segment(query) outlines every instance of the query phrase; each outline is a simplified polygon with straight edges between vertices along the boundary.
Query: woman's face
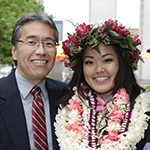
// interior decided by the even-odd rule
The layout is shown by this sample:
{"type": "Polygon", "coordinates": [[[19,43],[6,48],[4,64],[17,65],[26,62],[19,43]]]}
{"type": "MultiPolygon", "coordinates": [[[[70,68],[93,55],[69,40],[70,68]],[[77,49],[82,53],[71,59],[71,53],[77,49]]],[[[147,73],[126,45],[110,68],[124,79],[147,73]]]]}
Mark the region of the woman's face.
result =
{"type": "Polygon", "coordinates": [[[99,48],[101,53],[98,52],[94,49],[89,48],[91,47],[87,47],[84,53],[83,58],[83,71],[85,79],[89,86],[99,94],[102,95],[108,96],[112,95],[112,91],[115,85],[115,84],[114,80],[118,71],[119,67],[119,63],[118,58],[116,53],[111,45],[107,46],[106,46],[101,42],[100,41],[99,48]]]}

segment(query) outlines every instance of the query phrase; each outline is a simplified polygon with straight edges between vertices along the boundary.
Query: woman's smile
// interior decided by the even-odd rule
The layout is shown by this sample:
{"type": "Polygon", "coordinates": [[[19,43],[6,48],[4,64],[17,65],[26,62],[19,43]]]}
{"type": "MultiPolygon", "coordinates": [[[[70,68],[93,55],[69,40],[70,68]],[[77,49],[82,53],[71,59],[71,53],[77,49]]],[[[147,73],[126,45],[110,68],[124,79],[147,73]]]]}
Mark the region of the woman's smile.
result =
{"type": "Polygon", "coordinates": [[[99,83],[101,83],[106,81],[110,78],[108,77],[96,77],[98,78],[93,78],[99,83]]]}

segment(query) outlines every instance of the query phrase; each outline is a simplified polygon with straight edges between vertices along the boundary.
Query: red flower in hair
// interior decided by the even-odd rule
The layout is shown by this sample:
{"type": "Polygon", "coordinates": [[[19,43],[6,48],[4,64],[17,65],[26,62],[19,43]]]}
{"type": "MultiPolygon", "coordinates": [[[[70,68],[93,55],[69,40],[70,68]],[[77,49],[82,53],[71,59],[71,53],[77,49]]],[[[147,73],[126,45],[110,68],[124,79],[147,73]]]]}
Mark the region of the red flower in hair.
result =
{"type": "Polygon", "coordinates": [[[137,58],[137,56],[134,52],[130,51],[130,58],[134,60],[138,59],[137,58]]]}
{"type": "Polygon", "coordinates": [[[78,45],[78,40],[76,36],[74,35],[72,36],[68,36],[69,39],[72,43],[74,47],[78,45]]]}
{"type": "Polygon", "coordinates": [[[113,23],[113,25],[111,29],[111,30],[116,32],[121,36],[126,36],[131,33],[126,29],[124,28],[126,27],[121,25],[121,24],[118,26],[117,20],[108,19],[110,20],[106,21],[105,22],[102,26],[101,25],[100,31],[106,35],[108,35],[108,33],[102,31],[108,26],[108,25],[113,23]]]}
{"type": "Polygon", "coordinates": [[[141,52],[137,47],[136,49],[139,55],[141,54],[141,52]]]}
{"type": "MultiPolygon", "coordinates": [[[[115,31],[121,36],[126,36],[131,33],[126,29],[125,30],[125,26],[120,25],[118,26],[113,30],[115,31]]],[[[111,28],[111,30],[112,30],[112,29],[111,28]]]]}
{"type": "Polygon", "coordinates": [[[66,40],[62,42],[63,47],[62,45],[62,47],[64,51],[65,56],[66,55],[70,55],[70,50],[68,46],[67,47],[66,43],[70,43],[70,41],[68,40],[66,40]]]}
{"type": "Polygon", "coordinates": [[[130,51],[130,57],[131,63],[137,63],[139,60],[138,56],[134,53],[135,52],[130,51]]]}
{"type": "Polygon", "coordinates": [[[66,67],[70,67],[71,65],[69,60],[67,59],[65,59],[65,64],[64,62],[65,66],[66,67]]]}
{"type": "Polygon", "coordinates": [[[138,46],[136,45],[141,45],[141,42],[139,38],[138,39],[139,35],[134,35],[130,38],[132,38],[133,44],[133,45],[138,46]]]}
{"type": "Polygon", "coordinates": [[[102,31],[108,26],[108,25],[113,23],[113,25],[111,29],[112,30],[114,30],[118,24],[117,21],[118,20],[114,20],[110,19],[107,21],[106,20],[102,26],[101,25],[100,31],[106,35],[108,35],[108,33],[102,31]]]}
{"type": "Polygon", "coordinates": [[[90,26],[88,24],[87,27],[85,23],[81,24],[76,28],[76,31],[77,35],[82,36],[84,36],[88,34],[90,30],[90,26]]]}

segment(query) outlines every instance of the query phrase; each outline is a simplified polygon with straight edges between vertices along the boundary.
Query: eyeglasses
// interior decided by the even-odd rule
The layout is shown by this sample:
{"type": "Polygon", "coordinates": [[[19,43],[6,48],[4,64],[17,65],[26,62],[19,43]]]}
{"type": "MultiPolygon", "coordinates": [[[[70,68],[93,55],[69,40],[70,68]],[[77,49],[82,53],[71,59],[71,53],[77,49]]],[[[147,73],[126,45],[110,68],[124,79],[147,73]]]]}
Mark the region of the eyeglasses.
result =
{"type": "Polygon", "coordinates": [[[55,47],[59,45],[58,43],[51,39],[46,40],[44,41],[40,41],[36,39],[28,38],[23,41],[24,40],[17,40],[17,42],[21,42],[24,43],[25,47],[29,50],[35,50],[39,47],[40,43],[42,43],[44,48],[45,48],[46,51],[55,52],[56,50],[56,48],[55,47]]]}

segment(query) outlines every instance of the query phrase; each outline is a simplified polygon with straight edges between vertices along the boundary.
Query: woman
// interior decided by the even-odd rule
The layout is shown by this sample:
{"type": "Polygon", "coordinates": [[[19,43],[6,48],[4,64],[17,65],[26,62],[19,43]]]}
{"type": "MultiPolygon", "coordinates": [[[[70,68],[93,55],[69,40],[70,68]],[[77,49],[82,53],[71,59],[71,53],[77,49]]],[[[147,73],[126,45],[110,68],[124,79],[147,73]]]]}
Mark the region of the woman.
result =
{"type": "Polygon", "coordinates": [[[133,70],[137,69],[137,64],[138,60],[143,61],[139,54],[141,53],[137,48],[141,43],[137,35],[132,35],[124,26],[117,24],[119,23],[110,19],[102,24],[102,26],[95,27],[92,25],[86,25],[84,23],[76,28],[76,33],[68,36],[69,39],[63,42],[64,53],[67,55],[66,60],[66,66],[70,66],[74,71],[73,76],[69,84],[70,90],[69,94],[64,97],[60,102],[61,109],[58,110],[58,114],[56,117],[56,124],[55,122],[56,133],[61,150],[106,150],[128,150],[133,149],[142,150],[146,143],[150,141],[147,137],[150,133],[148,121],[148,115],[145,113],[149,113],[149,98],[145,90],[137,84],[133,71],[133,70]]]}

